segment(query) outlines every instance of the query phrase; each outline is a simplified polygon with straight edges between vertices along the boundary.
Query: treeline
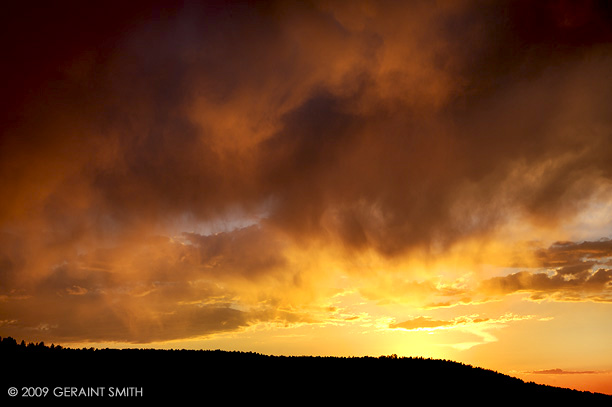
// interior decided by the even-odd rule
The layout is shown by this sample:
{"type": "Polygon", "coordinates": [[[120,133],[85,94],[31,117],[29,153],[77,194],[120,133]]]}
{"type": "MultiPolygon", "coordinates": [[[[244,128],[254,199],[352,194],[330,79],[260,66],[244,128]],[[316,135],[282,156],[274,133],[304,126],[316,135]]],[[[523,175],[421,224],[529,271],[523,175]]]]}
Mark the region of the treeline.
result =
{"type": "Polygon", "coordinates": [[[11,337],[6,337],[4,338],[0,337],[0,350],[45,350],[43,351],[51,350],[60,350],[65,349],[61,346],[52,344],[49,346],[45,345],[44,341],[38,342],[32,342],[26,343],[23,339],[19,344],[15,339],[11,337]]]}
{"type": "Polygon", "coordinates": [[[76,348],[64,347],[52,344],[48,346],[43,342],[26,342],[22,340],[19,344],[13,337],[0,338],[0,351],[60,352],[64,354],[84,354],[96,352],[100,355],[104,354],[109,357],[130,355],[139,359],[145,359],[149,357],[158,357],[162,359],[168,359],[177,354],[190,355],[194,357],[203,357],[210,361],[221,359],[225,361],[238,361],[245,362],[259,360],[282,362],[297,362],[307,363],[318,360],[331,362],[338,361],[359,361],[363,363],[374,361],[381,363],[388,363],[388,366],[402,366],[397,363],[409,364],[424,370],[434,370],[442,368],[446,371],[451,370],[470,371],[474,374],[483,374],[501,376],[522,383],[521,379],[510,377],[498,372],[450,360],[418,357],[403,357],[396,354],[373,356],[286,356],[268,355],[255,352],[212,350],[162,349],[142,348],[98,348],[90,347],[76,348]]]}
{"type": "Polygon", "coordinates": [[[239,358],[245,360],[251,359],[286,360],[359,360],[364,361],[379,360],[384,361],[401,360],[410,361],[413,363],[426,362],[429,367],[435,368],[436,365],[452,366],[456,368],[468,369],[498,375],[504,375],[495,371],[474,366],[450,360],[418,357],[408,357],[398,356],[397,354],[381,355],[377,357],[369,356],[347,356],[286,356],[268,355],[255,352],[233,351],[226,351],[218,349],[212,350],[161,349],[143,348],[125,348],[121,349],[111,348],[98,348],[90,347],[76,348],[64,347],[52,344],[48,346],[43,342],[31,342],[27,343],[23,340],[19,343],[12,337],[0,338],[0,351],[36,351],[41,352],[56,351],[64,351],[64,353],[76,353],[94,352],[110,354],[111,353],[120,353],[124,354],[133,353],[137,353],[143,356],[155,354],[183,353],[198,354],[205,354],[212,358],[216,356],[231,359],[239,358]]]}
{"type": "Polygon", "coordinates": [[[14,338],[10,337],[0,337],[0,350],[15,351],[62,351],[72,352],[76,351],[83,352],[118,351],[126,353],[130,352],[155,353],[182,352],[205,353],[213,353],[238,356],[284,359],[308,358],[311,359],[356,359],[369,360],[373,359],[390,360],[420,360],[437,361],[441,363],[451,363],[475,369],[485,370],[480,368],[465,364],[449,360],[418,357],[408,357],[398,356],[397,354],[383,355],[377,357],[367,356],[356,357],[352,356],[347,357],[343,356],[282,356],[268,355],[255,352],[233,351],[224,351],[219,349],[211,350],[162,349],[142,348],[125,348],[121,349],[111,348],[99,348],[89,347],[77,348],[63,347],[60,345],[47,345],[43,342],[31,342],[27,343],[23,340],[19,343],[14,338]]]}
{"type": "Polygon", "coordinates": [[[133,386],[144,389],[144,397],[153,403],[159,400],[175,403],[180,399],[195,400],[206,395],[224,396],[227,401],[273,400],[273,404],[287,404],[280,401],[307,400],[315,404],[334,400],[339,403],[413,401],[423,398],[435,402],[482,401],[491,404],[499,401],[591,404],[601,402],[611,406],[612,396],[540,385],[489,370],[448,360],[413,357],[399,357],[394,354],[374,357],[278,356],[249,352],[213,350],[155,349],[70,348],[42,342],[26,343],[9,337],[0,339],[0,359],[3,363],[7,386],[47,386],[133,386]]]}
{"type": "Polygon", "coordinates": [[[31,342],[27,343],[23,340],[19,343],[14,338],[10,337],[0,337],[0,351],[54,351],[77,352],[118,352],[127,353],[136,352],[146,354],[161,353],[202,353],[222,355],[230,357],[233,356],[249,358],[250,357],[272,359],[315,359],[336,360],[357,359],[366,361],[369,360],[397,360],[420,361],[426,361],[430,363],[451,364],[467,368],[490,372],[497,374],[497,372],[450,360],[418,357],[408,357],[398,356],[397,354],[381,355],[377,357],[369,356],[362,356],[358,357],[352,356],[284,356],[268,355],[256,352],[232,351],[226,351],[218,349],[212,350],[162,349],[142,348],[125,348],[121,349],[111,348],[100,348],[88,347],[77,348],[63,347],[60,345],[47,345],[43,342],[31,342]]]}

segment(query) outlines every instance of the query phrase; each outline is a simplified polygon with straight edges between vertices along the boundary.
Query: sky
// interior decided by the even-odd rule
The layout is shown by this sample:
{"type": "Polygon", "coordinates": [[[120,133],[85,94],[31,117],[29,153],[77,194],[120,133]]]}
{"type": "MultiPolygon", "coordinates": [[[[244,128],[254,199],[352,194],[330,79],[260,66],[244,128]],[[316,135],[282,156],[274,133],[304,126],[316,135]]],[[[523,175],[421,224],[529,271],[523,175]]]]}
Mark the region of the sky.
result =
{"type": "Polygon", "coordinates": [[[449,1],[167,2],[59,2],[8,4],[0,17],[3,90],[0,113],[0,336],[69,346],[222,349],[288,355],[374,356],[394,354],[455,360],[538,382],[612,394],[612,123],[612,8],[607,1],[449,1]]]}

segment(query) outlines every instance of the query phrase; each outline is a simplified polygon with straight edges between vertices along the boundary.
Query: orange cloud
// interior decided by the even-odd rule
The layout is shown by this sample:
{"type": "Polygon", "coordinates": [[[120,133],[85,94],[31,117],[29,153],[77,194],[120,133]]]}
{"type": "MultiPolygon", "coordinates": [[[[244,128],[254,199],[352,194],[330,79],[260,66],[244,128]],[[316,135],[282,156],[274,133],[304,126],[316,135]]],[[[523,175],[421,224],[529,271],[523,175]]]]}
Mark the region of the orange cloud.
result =
{"type": "Polygon", "coordinates": [[[609,248],[608,242],[561,243],[529,257],[540,269],[490,278],[453,261],[456,248],[471,244],[476,258],[482,245],[532,239],[525,230],[554,234],[603,199],[612,175],[610,136],[610,32],[606,7],[580,10],[580,18],[566,22],[567,10],[509,1],[485,5],[473,1],[427,3],[363,2],[351,4],[315,1],[303,4],[173,4],[92,6],[95,10],[64,3],[43,11],[16,5],[7,10],[2,38],[8,39],[2,76],[8,82],[0,118],[0,289],[2,330],[14,336],[45,335],[58,339],[152,341],[239,331],[258,324],[319,322],[320,305],[335,291],[338,274],[350,280],[347,287],[379,302],[448,305],[474,303],[486,295],[525,291],[548,298],[609,301],[610,270],[602,261],[609,248]],[[546,25],[531,20],[530,6],[546,25]],[[520,235],[505,239],[511,229],[520,235]]]}
{"type": "Polygon", "coordinates": [[[551,369],[539,370],[530,372],[528,373],[537,374],[590,374],[599,373],[601,372],[591,371],[569,371],[557,368],[555,369],[551,369]]]}
{"type": "Polygon", "coordinates": [[[480,288],[485,294],[510,294],[518,292],[531,293],[531,298],[535,300],[547,299],[562,301],[584,301],[607,302],[611,300],[610,293],[612,274],[611,270],[600,266],[608,265],[610,250],[610,239],[595,241],[587,241],[579,243],[569,242],[559,242],[554,244],[547,249],[537,250],[537,256],[541,265],[548,269],[539,272],[523,271],[482,281],[480,288]]]}

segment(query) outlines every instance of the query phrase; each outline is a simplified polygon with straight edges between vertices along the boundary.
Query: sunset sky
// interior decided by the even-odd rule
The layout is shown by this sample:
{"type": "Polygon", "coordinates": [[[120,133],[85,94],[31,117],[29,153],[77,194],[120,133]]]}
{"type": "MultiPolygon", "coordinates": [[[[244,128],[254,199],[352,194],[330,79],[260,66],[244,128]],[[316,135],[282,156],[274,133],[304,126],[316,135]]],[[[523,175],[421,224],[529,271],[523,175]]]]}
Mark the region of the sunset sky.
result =
{"type": "Polygon", "coordinates": [[[391,354],[449,359],[539,382],[612,394],[612,7],[608,1],[419,1],[203,2],[66,1],[4,4],[0,19],[2,94],[0,116],[0,336],[69,346],[219,349],[291,355],[377,356],[391,354]]]}

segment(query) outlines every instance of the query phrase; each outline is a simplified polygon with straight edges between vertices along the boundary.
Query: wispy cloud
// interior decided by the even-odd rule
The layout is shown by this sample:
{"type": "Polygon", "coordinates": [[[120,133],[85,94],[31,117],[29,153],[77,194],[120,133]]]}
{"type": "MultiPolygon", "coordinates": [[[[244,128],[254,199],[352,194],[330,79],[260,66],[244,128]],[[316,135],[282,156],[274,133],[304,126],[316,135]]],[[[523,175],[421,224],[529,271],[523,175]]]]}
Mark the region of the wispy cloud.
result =
{"type": "Polygon", "coordinates": [[[551,318],[547,318],[537,317],[533,315],[519,315],[508,313],[495,318],[481,317],[479,315],[461,316],[456,317],[451,320],[435,320],[431,318],[422,316],[401,322],[394,322],[389,324],[389,329],[398,329],[410,331],[428,331],[430,332],[452,330],[457,330],[471,334],[480,339],[477,340],[456,342],[443,345],[459,350],[467,350],[479,345],[498,341],[496,336],[490,331],[506,327],[510,324],[520,321],[529,320],[536,320],[545,321],[551,318]]]}
{"type": "Polygon", "coordinates": [[[527,372],[525,373],[538,374],[542,374],[555,375],[562,374],[560,375],[573,374],[590,374],[609,373],[606,371],[592,371],[594,370],[582,371],[565,370],[557,368],[556,368],[554,369],[550,369],[538,370],[527,372]]]}
{"type": "Polygon", "coordinates": [[[428,317],[421,316],[412,319],[397,323],[393,323],[388,326],[392,329],[419,330],[419,329],[428,330],[446,329],[457,328],[470,327],[478,325],[499,325],[509,323],[515,321],[528,320],[536,318],[534,315],[517,315],[508,313],[496,318],[482,317],[478,315],[462,316],[458,316],[451,320],[435,320],[428,317]]]}

